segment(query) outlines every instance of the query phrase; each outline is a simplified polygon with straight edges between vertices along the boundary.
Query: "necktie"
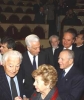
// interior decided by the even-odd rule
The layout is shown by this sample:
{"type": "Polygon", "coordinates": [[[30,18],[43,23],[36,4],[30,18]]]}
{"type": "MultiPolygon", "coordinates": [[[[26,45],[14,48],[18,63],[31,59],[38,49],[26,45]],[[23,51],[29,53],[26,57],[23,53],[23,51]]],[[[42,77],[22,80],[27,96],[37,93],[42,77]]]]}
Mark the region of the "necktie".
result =
{"type": "Polygon", "coordinates": [[[62,74],[62,78],[64,78],[65,72],[65,70],[63,70],[62,74]]]}
{"type": "Polygon", "coordinates": [[[36,69],[36,64],[35,57],[37,56],[33,56],[33,68],[36,69]]]}
{"type": "Polygon", "coordinates": [[[10,80],[11,89],[12,93],[12,96],[13,100],[14,100],[14,98],[18,96],[17,93],[17,92],[14,80],[13,79],[12,77],[10,80]]]}

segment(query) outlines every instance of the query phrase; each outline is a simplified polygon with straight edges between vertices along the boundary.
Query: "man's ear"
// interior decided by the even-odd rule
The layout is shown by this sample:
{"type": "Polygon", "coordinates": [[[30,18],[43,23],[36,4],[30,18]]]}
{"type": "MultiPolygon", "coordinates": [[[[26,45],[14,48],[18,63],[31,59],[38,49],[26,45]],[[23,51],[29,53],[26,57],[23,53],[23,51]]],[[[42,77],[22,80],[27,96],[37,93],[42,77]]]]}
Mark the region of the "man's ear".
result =
{"type": "Polygon", "coordinates": [[[74,62],[73,59],[69,59],[69,63],[72,64],[74,62]]]}
{"type": "Polygon", "coordinates": [[[27,45],[27,49],[29,52],[29,47],[27,45]]]}

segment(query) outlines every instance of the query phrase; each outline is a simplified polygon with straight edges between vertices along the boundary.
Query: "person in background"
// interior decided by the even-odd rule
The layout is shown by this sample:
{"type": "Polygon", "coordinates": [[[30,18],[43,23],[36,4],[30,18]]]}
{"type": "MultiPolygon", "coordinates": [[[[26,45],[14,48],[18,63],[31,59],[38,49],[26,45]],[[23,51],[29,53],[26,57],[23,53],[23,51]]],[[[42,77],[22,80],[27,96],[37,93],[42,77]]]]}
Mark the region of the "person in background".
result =
{"type": "Polygon", "coordinates": [[[45,24],[45,19],[44,8],[42,6],[39,8],[39,12],[35,14],[34,23],[37,24],[45,24]]]}
{"type": "Polygon", "coordinates": [[[74,9],[69,8],[68,11],[67,11],[65,16],[62,22],[63,25],[74,25],[78,24],[78,22],[77,24],[78,20],[77,16],[73,10],[74,9]]]}
{"type": "Polygon", "coordinates": [[[18,75],[19,68],[20,70],[20,65],[22,60],[22,56],[21,53],[17,52],[19,51],[11,50],[13,51],[7,51],[7,52],[3,54],[2,65],[0,67],[0,99],[3,100],[14,100],[15,97],[20,96],[24,99],[22,100],[26,100],[26,97],[24,93],[23,87],[22,80],[19,74],[18,75]]]}
{"type": "Polygon", "coordinates": [[[46,48],[45,51],[48,56],[49,64],[53,66],[54,66],[54,52],[56,52],[56,51],[59,47],[59,37],[56,35],[52,35],[51,37],[50,35],[49,42],[51,46],[51,47],[46,48]]]}
{"type": "Polygon", "coordinates": [[[55,28],[56,30],[55,23],[55,16],[54,12],[55,14],[54,10],[55,12],[55,7],[53,3],[53,0],[48,0],[48,1],[44,6],[45,13],[47,16],[47,24],[49,24],[49,37],[54,34],[51,33],[55,33],[55,28]]]}
{"type": "MultiPolygon", "coordinates": [[[[35,86],[36,92],[35,90],[30,99],[31,100],[62,100],[59,95],[58,92],[58,88],[57,90],[56,85],[58,78],[57,71],[56,70],[53,66],[44,64],[41,65],[37,68],[39,69],[37,69],[32,72],[32,76],[35,80],[33,84],[35,86]]],[[[17,97],[15,100],[22,100],[22,99],[17,97]]]]}
{"type": "Polygon", "coordinates": [[[14,50],[15,48],[15,40],[9,37],[5,37],[1,39],[1,48],[0,46],[1,53],[2,55],[8,51],[10,50],[14,50]]]}
{"type": "Polygon", "coordinates": [[[31,75],[32,71],[39,68],[37,67],[42,64],[48,64],[48,58],[44,50],[40,50],[40,40],[38,36],[34,34],[30,34],[32,35],[28,35],[25,39],[25,42],[27,47],[27,51],[23,54],[23,59],[21,65],[20,71],[20,75],[21,75],[24,81],[23,84],[24,82],[24,87],[25,93],[28,99],[29,98],[30,98],[34,90],[35,90],[33,85],[33,81],[34,81],[31,75]]]}
{"type": "Polygon", "coordinates": [[[35,0],[36,3],[33,5],[33,10],[35,14],[39,12],[40,5],[41,7],[42,5],[42,4],[40,0],[35,0]]]}
{"type": "Polygon", "coordinates": [[[75,56],[73,51],[68,49],[64,49],[66,50],[61,51],[59,55],[58,60],[59,66],[61,70],[59,74],[58,72],[58,80],[57,84],[58,92],[62,100],[81,100],[81,97],[84,91],[84,75],[76,66],[75,68],[74,62],[74,58],[75,56]]]}
{"type": "Polygon", "coordinates": [[[84,51],[84,33],[82,33],[82,30],[77,36],[75,41],[76,47],[84,51]]]}

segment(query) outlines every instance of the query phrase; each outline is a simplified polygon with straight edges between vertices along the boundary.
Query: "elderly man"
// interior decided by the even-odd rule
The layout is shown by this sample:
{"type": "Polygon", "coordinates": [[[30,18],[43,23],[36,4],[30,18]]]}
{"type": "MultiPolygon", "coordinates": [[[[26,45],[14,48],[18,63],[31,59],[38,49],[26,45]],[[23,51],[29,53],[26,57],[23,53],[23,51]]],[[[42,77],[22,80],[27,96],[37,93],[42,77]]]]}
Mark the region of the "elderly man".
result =
{"type": "Polygon", "coordinates": [[[21,78],[18,74],[18,73],[22,59],[22,57],[21,53],[20,53],[17,51],[10,51],[6,52],[3,56],[2,63],[3,66],[0,66],[0,99],[3,100],[14,100],[15,97],[20,96],[24,99],[22,100],[26,100],[26,98],[23,91],[22,79],[21,78]]]}
{"type": "MultiPolygon", "coordinates": [[[[59,46],[59,37],[57,35],[54,35],[50,36],[49,40],[51,47],[46,48],[45,50],[47,55],[48,55],[49,63],[50,64],[54,66],[54,54],[57,50],[59,48],[58,44],[59,46]]],[[[55,58],[55,60],[56,60],[56,59],[55,58]]]]}
{"type": "Polygon", "coordinates": [[[27,47],[27,51],[23,54],[23,58],[21,66],[20,74],[22,75],[24,80],[23,79],[24,83],[24,87],[27,98],[30,98],[34,90],[33,84],[33,80],[31,74],[33,70],[38,68],[39,65],[44,64],[48,64],[47,57],[44,51],[40,50],[40,41],[38,36],[33,34],[30,35],[25,38],[25,42],[27,47]]]}
{"type": "Polygon", "coordinates": [[[74,65],[74,52],[71,50],[68,49],[61,51],[58,58],[59,58],[58,61],[60,69],[61,69],[63,70],[59,73],[58,77],[58,81],[57,85],[59,94],[62,99],[63,100],[81,100],[81,96],[84,90],[84,76],[74,65]]]}
{"type": "MultiPolygon", "coordinates": [[[[59,55],[60,52],[64,49],[66,49],[73,50],[75,55],[74,61],[74,65],[78,68],[80,69],[78,70],[82,70],[84,73],[84,66],[83,68],[84,62],[84,52],[73,45],[73,44],[75,40],[75,33],[71,30],[70,29],[66,31],[66,33],[65,31],[62,39],[62,43],[63,47],[60,47],[56,53],[55,51],[55,58],[53,59],[57,59],[59,55]]],[[[58,67],[57,65],[57,61],[55,60],[56,61],[55,66],[58,67]]]]}

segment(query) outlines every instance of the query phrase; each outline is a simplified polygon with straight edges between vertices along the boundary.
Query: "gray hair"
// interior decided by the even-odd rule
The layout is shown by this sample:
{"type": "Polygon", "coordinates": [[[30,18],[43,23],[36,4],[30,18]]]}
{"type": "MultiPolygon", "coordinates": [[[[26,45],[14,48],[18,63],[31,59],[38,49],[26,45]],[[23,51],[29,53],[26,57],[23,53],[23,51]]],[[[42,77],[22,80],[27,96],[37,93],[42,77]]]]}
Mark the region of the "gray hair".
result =
{"type": "Polygon", "coordinates": [[[3,65],[7,60],[7,59],[13,57],[21,59],[20,60],[20,65],[22,61],[22,54],[19,52],[15,50],[11,50],[7,52],[3,55],[2,62],[3,65]]]}
{"type": "Polygon", "coordinates": [[[68,58],[70,59],[74,59],[75,58],[74,51],[73,50],[65,49],[60,52],[68,52],[68,58]]]}
{"type": "Polygon", "coordinates": [[[25,38],[25,42],[28,47],[32,46],[31,45],[31,42],[36,42],[40,41],[39,37],[37,35],[33,34],[30,34],[32,35],[29,35],[25,38]]]}
{"type": "Polygon", "coordinates": [[[51,37],[50,35],[49,41],[53,40],[51,39],[54,38],[55,38],[59,40],[59,37],[56,35],[52,35],[51,37]]]}

